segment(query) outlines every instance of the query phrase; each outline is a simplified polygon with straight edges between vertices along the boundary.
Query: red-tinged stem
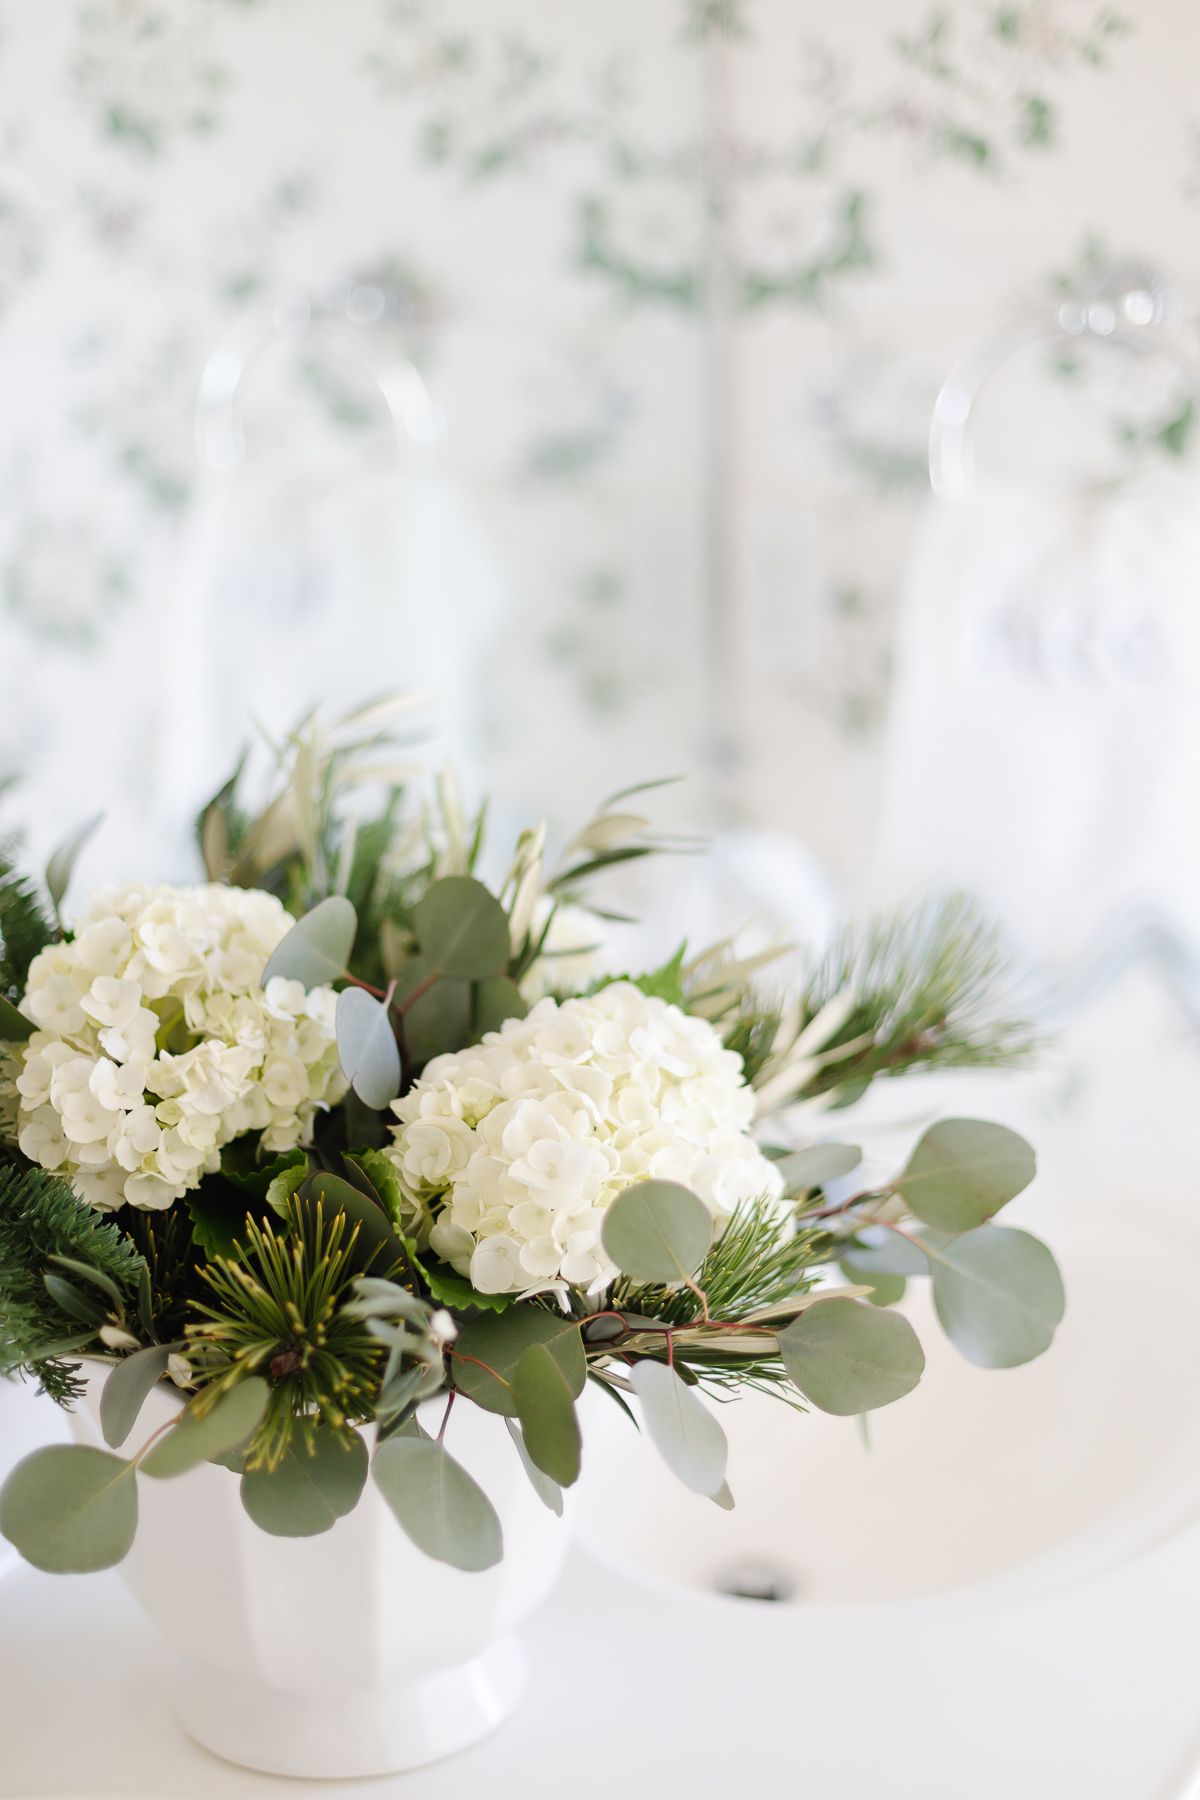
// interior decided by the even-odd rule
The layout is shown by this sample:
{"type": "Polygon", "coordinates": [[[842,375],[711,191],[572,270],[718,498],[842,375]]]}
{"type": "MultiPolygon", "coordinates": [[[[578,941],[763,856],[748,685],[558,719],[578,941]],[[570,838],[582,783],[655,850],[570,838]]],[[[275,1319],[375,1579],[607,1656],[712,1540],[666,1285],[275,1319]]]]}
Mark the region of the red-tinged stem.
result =
{"type": "Polygon", "coordinates": [[[467,1362],[481,1368],[504,1386],[508,1387],[512,1385],[492,1367],[479,1359],[451,1347],[448,1353],[452,1359],[467,1362]]]}
{"type": "Polygon", "coordinates": [[[342,971],[342,978],[350,984],[363,989],[382,1001],[386,998],[383,990],[355,976],[348,971],[342,971]]]}
{"type": "Polygon", "coordinates": [[[401,1016],[420,998],[433,987],[440,978],[440,972],[435,971],[421,982],[400,1002],[390,1001],[392,1009],[401,1016]]]}

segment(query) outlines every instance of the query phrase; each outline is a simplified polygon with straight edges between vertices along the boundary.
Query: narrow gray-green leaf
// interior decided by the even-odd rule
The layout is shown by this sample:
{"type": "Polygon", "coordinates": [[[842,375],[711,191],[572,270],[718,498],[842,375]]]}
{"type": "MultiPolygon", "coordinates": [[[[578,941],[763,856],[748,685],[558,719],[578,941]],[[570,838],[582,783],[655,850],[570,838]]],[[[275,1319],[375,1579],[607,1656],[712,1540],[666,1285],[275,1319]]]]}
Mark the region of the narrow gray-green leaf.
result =
{"type": "Polygon", "coordinates": [[[86,1573],[115,1566],[126,1556],[135,1535],[138,1515],[136,1483],[130,1461],[91,1447],[57,1445],[36,1450],[17,1464],[0,1490],[0,1531],[33,1566],[51,1573],[86,1573]]]}
{"type": "Polygon", "coordinates": [[[27,1040],[32,1034],[35,1028],[33,1022],[27,1018],[6,998],[0,995],[0,1040],[8,1042],[19,1042],[27,1040]]]}
{"type": "Polygon", "coordinates": [[[918,1142],[905,1169],[893,1184],[913,1213],[924,1222],[948,1231],[968,1231],[983,1224],[1027,1186],[1037,1172],[1034,1150],[1019,1135],[1000,1125],[972,1119],[946,1119],[929,1128],[918,1142]]]}
{"type": "Polygon", "coordinates": [[[790,1378],[805,1397],[821,1410],[836,1415],[854,1415],[894,1402],[912,1390],[919,1380],[926,1360],[914,1330],[905,1317],[852,1300],[833,1298],[817,1303],[796,1318],[779,1337],[779,1351],[790,1378]]]}
{"type": "Polygon", "coordinates": [[[581,1464],[581,1437],[569,1382],[546,1344],[533,1344],[520,1356],[513,1375],[512,1394],[530,1459],[561,1487],[571,1486],[578,1478],[581,1464]]]}
{"type": "Polygon", "coordinates": [[[400,1057],[388,1007],[362,988],[346,987],[338,996],[335,1022],[338,1054],[342,1069],[355,1091],[366,1105],[377,1111],[387,1106],[399,1091],[401,1079],[400,1057]]]}
{"type": "Polygon", "coordinates": [[[281,1537],[309,1537],[323,1533],[357,1506],[368,1474],[368,1455],[364,1439],[356,1432],[348,1438],[320,1424],[314,1428],[311,1449],[302,1434],[296,1434],[279,1464],[272,1470],[248,1470],[242,1476],[240,1494],[245,1511],[264,1532],[281,1537]]]}
{"type": "Polygon", "coordinates": [[[423,959],[443,975],[478,980],[503,972],[509,958],[509,929],[507,916],[496,897],[481,883],[469,876],[448,876],[431,884],[414,908],[414,926],[423,959]]]}
{"type": "Polygon", "coordinates": [[[263,984],[277,976],[300,981],[307,988],[326,985],[343,977],[347,969],[357,929],[357,916],[353,905],[345,896],[333,895],[322,901],[295,924],[275,949],[263,972],[263,984]]]}
{"type": "Polygon", "coordinates": [[[968,1361],[985,1368],[1006,1368],[1020,1365],[1045,1352],[1066,1309],[1063,1283],[1053,1256],[1044,1244],[1026,1232],[1008,1227],[984,1226],[930,1251],[935,1309],[946,1333],[968,1361]]]}
{"type": "Polygon", "coordinates": [[[75,863],[84,846],[99,826],[104,816],[102,812],[98,812],[79,827],[52,853],[45,871],[45,883],[56,913],[60,908],[69,886],[75,863]]]}
{"type": "Polygon", "coordinates": [[[526,1448],[521,1429],[514,1419],[505,1416],[505,1423],[534,1492],[547,1508],[561,1518],[563,1511],[563,1498],[561,1488],[534,1463],[526,1448]]]}
{"type": "Polygon", "coordinates": [[[862,1150],[852,1145],[831,1142],[808,1145],[779,1159],[777,1166],[789,1188],[797,1190],[821,1187],[852,1172],[862,1161],[862,1150]]]}
{"type": "Polygon", "coordinates": [[[694,1393],[667,1364],[646,1359],[636,1363],[627,1376],[641,1404],[643,1419],[648,1434],[671,1471],[692,1491],[712,1498],[718,1496],[724,1487],[728,1445],[722,1427],[694,1393]]]}
{"type": "Polygon", "coordinates": [[[403,1530],[420,1550],[434,1559],[468,1572],[485,1570],[500,1561],[504,1550],[501,1523],[490,1501],[472,1477],[448,1453],[440,1442],[397,1434],[376,1451],[373,1468],[376,1483],[403,1530]]]}
{"type": "Polygon", "coordinates": [[[124,1297],[114,1281],[104,1272],[86,1263],[62,1254],[52,1254],[48,1259],[59,1267],[66,1269],[82,1280],[97,1288],[109,1298],[117,1308],[124,1305],[124,1297]]]}
{"type": "Polygon", "coordinates": [[[606,1212],[602,1229],[602,1243],[607,1254],[625,1275],[637,1281],[672,1283],[688,1279],[702,1263],[710,1247],[713,1233],[713,1220],[705,1204],[687,1188],[672,1181],[646,1180],[631,1186],[618,1195],[606,1212]]]}
{"type": "Polygon", "coordinates": [[[259,1377],[249,1377],[222,1395],[210,1411],[199,1417],[189,1411],[150,1449],[139,1465],[144,1474],[157,1478],[173,1478],[205,1462],[239,1449],[254,1433],[264,1414],[270,1394],[267,1382],[259,1377]]]}
{"type": "Polygon", "coordinates": [[[530,1306],[514,1306],[504,1312],[477,1319],[466,1325],[451,1348],[450,1366],[455,1386],[470,1399],[489,1411],[516,1418],[518,1411],[513,1391],[513,1380],[518,1362],[531,1344],[544,1344],[559,1366],[573,1400],[582,1392],[588,1370],[579,1325],[562,1315],[530,1306]]]}
{"type": "Polygon", "coordinates": [[[100,1423],[105,1442],[112,1448],[119,1448],[129,1436],[151,1390],[165,1373],[170,1354],[181,1345],[153,1345],[137,1351],[116,1363],[107,1376],[100,1400],[100,1423]]]}

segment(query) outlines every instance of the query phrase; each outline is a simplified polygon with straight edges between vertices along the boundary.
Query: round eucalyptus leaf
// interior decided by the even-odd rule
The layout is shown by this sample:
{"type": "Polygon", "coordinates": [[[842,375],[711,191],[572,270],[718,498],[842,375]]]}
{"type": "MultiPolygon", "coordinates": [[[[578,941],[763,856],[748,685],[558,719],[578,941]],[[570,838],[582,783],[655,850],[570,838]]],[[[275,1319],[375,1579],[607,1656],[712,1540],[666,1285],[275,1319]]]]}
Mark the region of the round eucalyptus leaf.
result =
{"type": "Polygon", "coordinates": [[[851,1415],[873,1410],[901,1398],[917,1385],[925,1364],[923,1351],[910,1323],[902,1315],[837,1297],[815,1303],[779,1335],[779,1352],[789,1376],[801,1393],[820,1410],[836,1415],[851,1415]]]}
{"type": "Polygon", "coordinates": [[[680,1378],[675,1369],[662,1362],[646,1359],[637,1362],[627,1376],[640,1402],[647,1434],[670,1469],[691,1491],[713,1498],[723,1493],[728,1450],[723,1428],[690,1388],[680,1378]]]}
{"type": "Polygon", "coordinates": [[[500,1520],[483,1490],[440,1443],[427,1438],[398,1435],[385,1441],[376,1452],[373,1468],[376,1483],[400,1525],[413,1543],[429,1557],[468,1572],[484,1570],[500,1561],[504,1550],[500,1520]]]}
{"type": "Polygon", "coordinates": [[[112,1448],[118,1448],[128,1438],[151,1390],[165,1373],[170,1354],[182,1346],[174,1344],[152,1346],[137,1351],[118,1362],[107,1376],[100,1400],[100,1423],[105,1442],[112,1448]]]}
{"type": "Polygon", "coordinates": [[[625,1275],[636,1281],[672,1283],[688,1279],[703,1262],[712,1242],[713,1220],[706,1206],[691,1190],[673,1181],[645,1180],[626,1188],[608,1207],[601,1231],[605,1252],[625,1275]]]}
{"type": "Polygon", "coordinates": [[[856,1146],[831,1142],[808,1145],[779,1159],[777,1165],[788,1187],[797,1190],[823,1187],[828,1183],[843,1178],[862,1163],[862,1150],[856,1146]]]}
{"type": "Polygon", "coordinates": [[[470,876],[448,876],[432,883],[414,907],[414,926],[424,962],[443,975],[478,980],[500,973],[507,965],[510,950],[508,918],[496,897],[482,884],[470,876]]]}
{"type": "Polygon", "coordinates": [[[984,1223],[1028,1185],[1037,1171],[1034,1150],[1018,1134],[998,1124],[969,1119],[946,1119],[926,1130],[894,1185],[914,1215],[926,1223],[948,1231],[968,1231],[984,1223]]]}
{"type": "Polygon", "coordinates": [[[581,1436],[570,1384],[546,1344],[533,1344],[521,1354],[513,1374],[512,1394],[529,1458],[560,1487],[571,1486],[579,1477],[581,1462],[581,1436]]]}
{"type": "Polygon", "coordinates": [[[241,1448],[257,1428],[266,1409],[270,1394],[267,1382],[260,1377],[248,1377],[221,1396],[211,1410],[200,1416],[189,1410],[148,1452],[139,1465],[143,1473],[158,1479],[174,1478],[205,1462],[241,1448]]]}
{"type": "Polygon", "coordinates": [[[985,1368],[1012,1368],[1036,1358],[1048,1348],[1066,1307],[1062,1279],[1050,1250],[1030,1233],[1008,1227],[984,1226],[930,1250],[934,1305],[946,1334],[968,1361],[985,1368]]]}
{"type": "Polygon", "coordinates": [[[841,1270],[851,1285],[868,1287],[872,1291],[866,1297],[871,1305],[888,1306],[896,1304],[904,1295],[907,1285],[906,1276],[887,1273],[874,1273],[863,1269],[849,1256],[840,1263],[841,1270]]]}
{"type": "Polygon", "coordinates": [[[356,1432],[348,1437],[320,1424],[314,1429],[311,1445],[298,1433],[277,1466],[271,1470],[247,1470],[242,1477],[240,1491],[242,1503],[249,1517],[265,1532],[280,1537],[309,1537],[323,1533],[357,1506],[368,1474],[368,1455],[364,1439],[356,1432]]]}
{"type": "Polygon", "coordinates": [[[357,929],[357,916],[353,905],[345,896],[333,895],[322,901],[295,924],[275,949],[263,972],[263,986],[276,975],[300,981],[307,989],[344,979],[357,929]]]}
{"type": "Polygon", "coordinates": [[[534,1492],[547,1508],[561,1518],[563,1511],[563,1497],[560,1487],[535,1464],[527,1451],[521,1430],[515,1420],[505,1417],[505,1423],[534,1492]]]}
{"type": "Polygon", "coordinates": [[[51,1573],[85,1573],[118,1565],[130,1548],[136,1531],[138,1513],[136,1485],[132,1462],[91,1447],[54,1446],[37,1450],[18,1463],[0,1490],[0,1531],[33,1566],[51,1573]]]}
{"type": "Polygon", "coordinates": [[[410,1057],[415,1063],[422,1064],[437,1055],[462,1048],[472,1040],[471,1009],[471,985],[466,979],[440,978],[405,1008],[403,1017],[405,1040],[410,1057]]]}
{"type": "Polygon", "coordinates": [[[363,989],[351,986],[339,993],[336,1005],[335,1025],[338,1054],[342,1069],[354,1090],[367,1106],[380,1111],[400,1092],[401,1063],[389,1008],[363,989]]]}
{"type": "Polygon", "coordinates": [[[515,1306],[469,1322],[462,1330],[451,1348],[450,1366],[455,1387],[486,1410],[514,1418],[519,1415],[512,1385],[518,1363],[527,1349],[536,1344],[545,1345],[565,1379],[572,1400],[582,1393],[588,1370],[579,1325],[558,1313],[529,1306],[515,1306]]]}

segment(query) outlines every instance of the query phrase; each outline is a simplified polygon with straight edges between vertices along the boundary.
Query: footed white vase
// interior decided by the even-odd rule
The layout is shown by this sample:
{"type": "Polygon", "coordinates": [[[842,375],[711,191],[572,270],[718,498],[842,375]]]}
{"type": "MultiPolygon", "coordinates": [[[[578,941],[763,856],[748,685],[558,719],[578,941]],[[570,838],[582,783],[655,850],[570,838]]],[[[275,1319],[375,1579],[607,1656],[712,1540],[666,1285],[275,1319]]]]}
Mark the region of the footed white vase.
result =
{"type": "MultiPolygon", "coordinates": [[[[170,1481],[138,1477],[140,1516],[136,1540],[120,1571],[136,1599],[175,1652],[174,1703],[181,1724],[199,1743],[230,1761],[273,1774],[331,1779],[399,1772],[444,1757],[483,1738],[513,1712],[525,1685],[525,1660],[513,1631],[542,1601],[560,1571],[569,1531],[535,1496],[501,1418],[461,1403],[451,1416],[446,1445],[486,1491],[501,1520],[506,1554],[498,1565],[477,1575],[460,1572],[427,1557],[406,1538],[370,1477],[356,1510],[318,1537],[287,1539],[264,1534],[241,1508],[238,1476],[209,1463],[170,1481]]],[[[102,1447],[97,1412],[105,1374],[96,1372],[72,1418],[78,1440],[102,1447]]],[[[150,1395],[127,1449],[138,1445],[181,1406],[176,1395],[160,1387],[150,1395]]],[[[435,1430],[443,1408],[435,1402],[430,1411],[435,1430]]]]}

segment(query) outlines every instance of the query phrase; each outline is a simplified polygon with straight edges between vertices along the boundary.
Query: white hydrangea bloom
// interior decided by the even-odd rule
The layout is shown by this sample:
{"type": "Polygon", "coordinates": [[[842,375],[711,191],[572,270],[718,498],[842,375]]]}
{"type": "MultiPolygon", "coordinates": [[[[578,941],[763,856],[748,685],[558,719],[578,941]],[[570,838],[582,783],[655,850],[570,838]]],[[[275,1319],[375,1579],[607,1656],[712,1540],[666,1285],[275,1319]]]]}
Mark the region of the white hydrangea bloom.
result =
{"type": "Polygon", "coordinates": [[[8,1046],[0,1080],[0,1114],[14,1106],[18,1143],[31,1161],[69,1175],[78,1191],[97,1209],[166,1207],[218,1167],[222,1147],[244,1133],[257,1132],[272,1154],[309,1141],[317,1113],[345,1093],[334,1035],[335,992],[278,978],[261,987],[262,968],[294,921],[274,895],[218,885],[185,888],[130,885],[99,892],[79,921],[73,939],[48,947],[32,961],[21,1009],[37,1028],[25,1044],[8,1046]]]}
{"type": "Polygon", "coordinates": [[[720,1224],[743,1198],[781,1193],[781,1177],[748,1133],[755,1105],[738,1056],[725,1048],[710,1024],[623,981],[587,998],[541,999],[524,1019],[512,1019],[476,1046],[431,1060],[415,1088],[392,1105],[400,1120],[389,1151],[406,1192],[432,1222],[427,1235],[432,1249],[482,1292],[519,1292],[560,1281],[597,1292],[617,1274],[599,1240],[605,1209],[622,1189],[641,1178],[678,1180],[698,1193],[720,1224]]]}

